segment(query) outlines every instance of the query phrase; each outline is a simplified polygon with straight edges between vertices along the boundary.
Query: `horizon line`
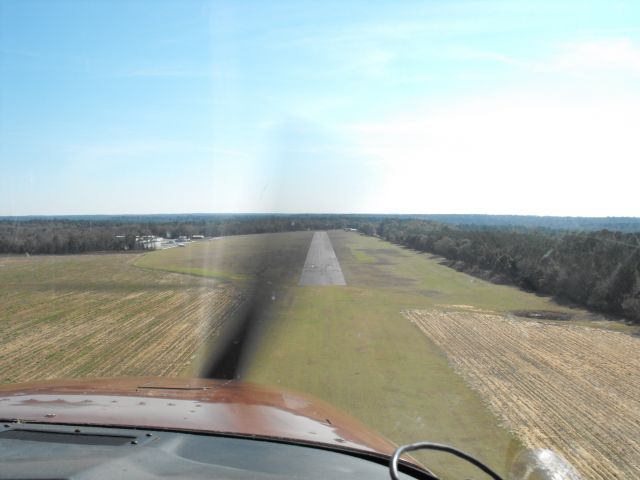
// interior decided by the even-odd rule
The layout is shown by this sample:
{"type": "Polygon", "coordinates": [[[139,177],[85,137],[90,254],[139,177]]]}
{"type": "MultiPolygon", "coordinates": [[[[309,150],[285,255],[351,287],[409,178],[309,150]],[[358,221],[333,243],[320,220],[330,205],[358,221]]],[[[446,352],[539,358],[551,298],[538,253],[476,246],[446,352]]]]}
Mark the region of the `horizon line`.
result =
{"type": "Polygon", "coordinates": [[[636,219],[640,220],[640,216],[609,215],[605,216],[571,215],[522,214],[502,213],[403,213],[355,212],[344,213],[326,212],[245,212],[183,212],[179,213],[128,213],[66,214],[34,214],[12,215],[0,215],[0,220],[31,218],[47,218],[96,217],[115,218],[113,217],[170,216],[291,216],[387,216],[391,217],[396,216],[452,216],[525,217],[552,218],[595,219],[636,219]]]}

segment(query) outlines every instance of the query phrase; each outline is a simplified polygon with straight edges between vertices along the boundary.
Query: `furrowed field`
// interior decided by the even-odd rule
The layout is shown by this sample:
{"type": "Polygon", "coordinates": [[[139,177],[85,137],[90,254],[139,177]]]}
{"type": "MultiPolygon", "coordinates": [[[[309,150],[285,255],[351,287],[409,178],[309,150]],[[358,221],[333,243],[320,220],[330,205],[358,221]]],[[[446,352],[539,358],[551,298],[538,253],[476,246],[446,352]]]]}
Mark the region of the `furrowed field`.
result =
{"type": "Polygon", "coordinates": [[[404,314],[444,351],[455,368],[482,396],[497,416],[530,448],[550,448],[566,457],[586,479],[634,478],[640,471],[640,381],[637,376],[640,366],[640,339],[617,332],[597,330],[583,326],[559,325],[516,319],[472,309],[465,311],[409,311],[404,314]]]}
{"type": "Polygon", "coordinates": [[[240,302],[240,294],[230,286],[218,286],[207,280],[160,272],[145,271],[132,265],[134,255],[107,254],[89,255],[25,257],[0,257],[0,320],[2,344],[0,351],[0,382],[14,382],[43,379],[71,377],[136,375],[171,375],[188,374],[194,367],[194,357],[200,347],[240,302]]]}
{"type": "Polygon", "coordinates": [[[311,232],[302,232],[279,236],[242,236],[146,254],[111,254],[44,256],[18,256],[0,257],[0,336],[3,344],[0,350],[0,383],[58,378],[137,375],[197,375],[201,356],[218,332],[220,325],[232,315],[243,299],[243,294],[255,280],[283,285],[295,277],[304,260],[311,232]]]}

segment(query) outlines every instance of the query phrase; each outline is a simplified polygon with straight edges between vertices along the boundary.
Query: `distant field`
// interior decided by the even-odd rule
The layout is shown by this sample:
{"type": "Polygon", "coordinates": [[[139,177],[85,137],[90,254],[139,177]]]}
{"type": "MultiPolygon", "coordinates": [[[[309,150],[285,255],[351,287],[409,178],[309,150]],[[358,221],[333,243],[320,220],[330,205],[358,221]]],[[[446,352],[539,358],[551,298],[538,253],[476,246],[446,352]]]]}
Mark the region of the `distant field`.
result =
{"type": "Polygon", "coordinates": [[[215,333],[217,327],[240,301],[239,293],[230,286],[219,286],[210,281],[179,275],[145,271],[131,266],[137,255],[107,254],[91,255],[24,257],[0,257],[0,336],[2,343],[0,350],[0,379],[1,383],[68,377],[139,375],[172,375],[189,374],[194,367],[194,357],[202,344],[215,333]]]}
{"type": "Polygon", "coordinates": [[[476,310],[446,312],[435,310],[405,312],[406,316],[445,352],[456,369],[482,396],[494,412],[530,448],[551,448],[569,460],[586,479],[632,478],[640,474],[640,383],[637,374],[640,369],[640,339],[624,334],[571,325],[557,325],[511,318],[476,310]]]}

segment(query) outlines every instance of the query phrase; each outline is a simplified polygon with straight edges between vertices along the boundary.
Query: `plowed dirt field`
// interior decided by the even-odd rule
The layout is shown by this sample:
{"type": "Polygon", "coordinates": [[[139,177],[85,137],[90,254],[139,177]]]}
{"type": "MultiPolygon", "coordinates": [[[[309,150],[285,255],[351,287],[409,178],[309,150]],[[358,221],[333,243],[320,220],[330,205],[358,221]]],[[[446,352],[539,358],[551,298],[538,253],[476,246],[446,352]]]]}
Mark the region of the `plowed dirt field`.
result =
{"type": "Polygon", "coordinates": [[[640,339],[625,334],[579,326],[553,324],[512,318],[479,310],[463,311],[414,310],[405,312],[406,316],[443,350],[456,371],[480,394],[492,410],[529,448],[552,448],[569,460],[586,479],[638,478],[640,474],[640,377],[640,339]]]}

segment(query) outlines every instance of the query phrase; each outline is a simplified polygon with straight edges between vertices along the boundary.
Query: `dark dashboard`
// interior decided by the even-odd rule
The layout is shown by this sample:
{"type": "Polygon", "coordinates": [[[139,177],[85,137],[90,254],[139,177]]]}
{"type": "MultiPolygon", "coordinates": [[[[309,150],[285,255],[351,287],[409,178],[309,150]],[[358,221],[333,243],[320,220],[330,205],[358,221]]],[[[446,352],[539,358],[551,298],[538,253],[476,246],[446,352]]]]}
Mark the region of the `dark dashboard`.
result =
{"type": "MultiPolygon", "coordinates": [[[[137,479],[160,478],[225,479],[389,479],[389,471],[386,464],[346,453],[307,446],[257,439],[165,431],[61,425],[8,423],[0,426],[0,479],[137,479]]],[[[431,478],[415,470],[416,477],[403,474],[403,478],[431,478]]]]}

